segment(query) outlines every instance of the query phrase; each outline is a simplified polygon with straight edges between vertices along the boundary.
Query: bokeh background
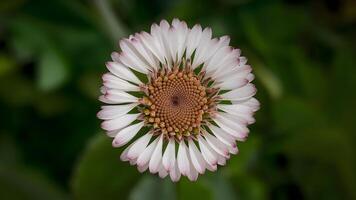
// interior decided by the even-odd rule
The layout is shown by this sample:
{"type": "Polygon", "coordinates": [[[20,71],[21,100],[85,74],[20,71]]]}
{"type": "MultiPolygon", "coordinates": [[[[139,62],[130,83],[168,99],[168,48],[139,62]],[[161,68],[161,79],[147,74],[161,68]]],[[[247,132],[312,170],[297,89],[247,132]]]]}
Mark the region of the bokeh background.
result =
{"type": "Polygon", "coordinates": [[[241,199],[245,200],[276,199],[356,199],[356,116],[356,61],[356,0],[334,0],[178,0],[50,0],[33,1],[29,0],[0,0],[0,199],[49,199],[81,199],[170,199],[174,200],[187,199],[241,199]],[[122,149],[111,148],[111,139],[106,137],[100,129],[100,121],[95,117],[101,104],[97,99],[101,82],[101,75],[106,71],[104,63],[110,59],[110,53],[118,48],[119,39],[135,32],[149,29],[151,24],[162,19],[171,20],[175,17],[185,20],[191,26],[197,23],[212,27],[214,36],[230,35],[232,45],[241,49],[254,69],[261,108],[256,115],[257,121],[251,128],[249,140],[239,145],[240,153],[227,162],[227,166],[220,167],[216,173],[207,173],[192,184],[185,178],[173,185],[168,179],[162,180],[147,173],[141,174],[133,167],[118,160],[122,149]]]}

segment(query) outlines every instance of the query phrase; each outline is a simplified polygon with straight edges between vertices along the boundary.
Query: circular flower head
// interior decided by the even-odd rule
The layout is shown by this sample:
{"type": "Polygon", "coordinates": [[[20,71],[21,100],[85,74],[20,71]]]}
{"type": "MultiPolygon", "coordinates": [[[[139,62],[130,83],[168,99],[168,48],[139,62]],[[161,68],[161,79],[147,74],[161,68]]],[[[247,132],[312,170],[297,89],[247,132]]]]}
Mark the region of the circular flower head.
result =
{"type": "Polygon", "coordinates": [[[103,120],[102,128],[107,131],[107,135],[114,138],[112,146],[117,147],[128,145],[120,157],[123,161],[129,161],[131,165],[137,165],[138,171],[143,172],[148,169],[152,173],[158,173],[162,178],[168,175],[174,181],[178,181],[182,175],[187,176],[189,180],[194,181],[207,170],[213,171],[217,170],[217,165],[224,165],[231,154],[239,153],[235,141],[245,141],[249,131],[246,125],[254,123],[253,113],[259,109],[259,103],[254,97],[256,90],[251,82],[254,78],[251,67],[246,64],[247,58],[240,56],[240,50],[229,47],[230,37],[212,38],[212,32],[210,28],[202,29],[199,24],[190,29],[185,22],[174,19],[171,25],[165,20],[161,21],[159,25],[153,23],[150,33],[144,32],[138,33],[120,41],[121,52],[112,53],[112,61],[105,64],[110,72],[103,75],[103,83],[101,101],[109,105],[102,106],[102,110],[98,113],[98,117],[103,120]]]}

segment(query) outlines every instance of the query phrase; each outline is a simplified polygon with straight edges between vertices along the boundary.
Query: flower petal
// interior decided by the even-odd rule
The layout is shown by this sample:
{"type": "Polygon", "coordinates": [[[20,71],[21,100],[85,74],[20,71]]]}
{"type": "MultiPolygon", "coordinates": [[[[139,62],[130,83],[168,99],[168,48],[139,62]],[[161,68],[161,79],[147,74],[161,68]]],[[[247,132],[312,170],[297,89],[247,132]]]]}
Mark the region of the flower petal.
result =
{"type": "Polygon", "coordinates": [[[208,50],[210,43],[211,43],[212,31],[210,27],[208,27],[203,30],[199,43],[199,44],[196,50],[195,56],[192,65],[193,69],[200,65],[201,64],[205,61],[206,55],[205,55],[208,50]]]}
{"type": "Polygon", "coordinates": [[[199,173],[198,172],[193,165],[190,159],[189,158],[190,165],[189,163],[190,168],[189,172],[187,176],[190,181],[196,181],[198,177],[199,173]]]}
{"type": "Polygon", "coordinates": [[[216,107],[228,113],[233,116],[235,116],[240,119],[247,122],[249,124],[251,124],[255,122],[254,118],[253,117],[253,113],[254,113],[252,109],[246,106],[242,106],[238,104],[229,105],[225,104],[220,104],[216,107]]]}
{"type": "Polygon", "coordinates": [[[222,113],[218,113],[214,119],[214,120],[219,126],[220,127],[225,131],[236,138],[237,139],[239,139],[244,140],[247,135],[249,131],[246,127],[246,126],[240,123],[235,121],[235,122],[227,118],[225,114],[224,116],[222,113]]]}
{"type": "Polygon", "coordinates": [[[206,166],[205,165],[205,161],[201,153],[198,149],[194,143],[195,142],[191,139],[188,140],[189,148],[189,152],[192,164],[195,168],[200,174],[204,174],[206,166]]]}
{"type": "Polygon", "coordinates": [[[150,67],[147,63],[143,61],[142,56],[140,56],[135,50],[131,43],[130,45],[130,40],[125,38],[125,39],[120,40],[120,47],[122,51],[119,55],[119,59],[121,63],[122,63],[128,67],[133,68],[133,69],[142,73],[148,73],[151,68],[150,67]]]}
{"type": "Polygon", "coordinates": [[[186,54],[186,58],[190,60],[193,53],[199,44],[200,39],[202,34],[202,27],[200,25],[196,25],[189,31],[189,36],[188,34],[187,39],[186,46],[187,44],[186,54]]]}
{"type": "Polygon", "coordinates": [[[159,137],[157,137],[152,143],[148,145],[145,149],[140,155],[137,159],[137,165],[140,166],[145,166],[146,164],[148,165],[151,158],[152,154],[155,149],[159,139],[159,137]]]}
{"type": "Polygon", "coordinates": [[[127,154],[127,157],[131,159],[135,159],[139,157],[142,152],[144,151],[148,144],[152,136],[152,133],[146,133],[134,142],[132,146],[129,150],[127,154]]]}
{"type": "Polygon", "coordinates": [[[138,102],[138,98],[127,93],[123,91],[111,89],[106,91],[105,98],[111,101],[111,102],[115,102],[116,104],[129,103],[134,103],[138,102]]]}
{"type": "Polygon", "coordinates": [[[127,126],[133,122],[133,121],[137,119],[140,114],[140,113],[138,114],[127,114],[120,116],[120,117],[105,121],[101,124],[101,125],[104,130],[111,131],[123,128],[127,126]]]}
{"type": "Polygon", "coordinates": [[[215,137],[211,135],[211,134],[204,130],[203,135],[207,142],[213,150],[222,156],[227,157],[228,157],[229,153],[229,151],[226,145],[224,144],[215,137]]]}
{"type": "Polygon", "coordinates": [[[130,104],[121,105],[103,106],[101,107],[101,111],[98,112],[97,117],[100,119],[106,120],[111,119],[117,118],[126,114],[131,110],[139,104],[135,103],[132,103],[130,104]]]}
{"type": "Polygon", "coordinates": [[[217,156],[216,152],[211,149],[206,141],[199,135],[198,138],[198,140],[201,152],[202,152],[202,155],[206,162],[211,166],[213,166],[217,164],[217,156]]]}
{"type": "Polygon", "coordinates": [[[175,154],[175,142],[174,138],[170,138],[162,159],[163,167],[164,165],[165,170],[170,171],[174,165],[176,159],[175,154]]]}
{"type": "Polygon", "coordinates": [[[164,53],[162,52],[162,48],[160,43],[159,38],[153,36],[146,32],[141,32],[139,36],[138,36],[143,43],[146,48],[150,50],[153,55],[162,63],[165,63],[164,57],[164,53]]]}
{"type": "Polygon", "coordinates": [[[186,176],[188,175],[190,170],[189,161],[187,150],[186,144],[185,144],[184,140],[181,140],[179,144],[178,151],[177,159],[178,163],[178,167],[181,173],[186,176]]]}
{"type": "Polygon", "coordinates": [[[132,145],[131,143],[121,154],[120,156],[120,160],[125,161],[129,161],[130,160],[127,155],[128,152],[132,145]]]}
{"type": "Polygon", "coordinates": [[[225,144],[229,146],[234,146],[235,144],[235,138],[231,135],[227,133],[222,129],[221,128],[214,125],[208,125],[209,128],[217,138],[225,144]]]}
{"type": "MultiPolygon", "coordinates": [[[[108,62],[107,61],[106,66],[111,73],[120,78],[124,80],[126,80],[139,85],[142,84],[142,83],[131,70],[122,64],[118,62],[108,62]]],[[[119,55],[117,52],[113,52],[115,53],[112,53],[113,60],[116,60],[116,57],[119,57],[119,55]]]]}
{"type": "Polygon", "coordinates": [[[161,178],[165,178],[168,174],[168,173],[164,168],[162,164],[160,165],[159,174],[160,179],[161,178]]]}
{"type": "Polygon", "coordinates": [[[137,86],[130,83],[125,80],[119,78],[110,73],[107,73],[102,76],[103,81],[103,85],[108,88],[113,89],[115,89],[127,91],[140,91],[140,88],[137,86]]]}
{"type": "Polygon", "coordinates": [[[260,106],[260,104],[258,100],[254,98],[251,98],[246,101],[239,103],[239,105],[244,106],[250,107],[253,111],[253,112],[257,112],[255,111],[259,110],[260,106]]]}
{"type": "Polygon", "coordinates": [[[157,173],[159,171],[162,164],[162,149],[163,139],[163,135],[162,133],[158,142],[154,151],[153,151],[151,159],[149,163],[149,169],[151,173],[157,173]]]}
{"type": "Polygon", "coordinates": [[[141,166],[137,165],[137,168],[140,173],[141,173],[145,172],[148,168],[149,164],[147,162],[146,164],[141,166]]]}
{"type": "Polygon", "coordinates": [[[170,170],[169,175],[170,173],[170,177],[173,182],[176,182],[180,180],[181,174],[178,167],[178,162],[176,159],[176,163],[175,161],[173,168],[172,166],[172,170],[170,170]]]}
{"type": "Polygon", "coordinates": [[[223,100],[238,101],[243,101],[248,99],[255,95],[257,90],[256,89],[254,85],[249,83],[242,87],[228,92],[221,95],[220,95],[223,100]]]}
{"type": "Polygon", "coordinates": [[[120,147],[128,143],[138,132],[143,126],[144,124],[144,122],[142,122],[132,125],[120,130],[115,137],[112,144],[115,147],[120,147]]]}

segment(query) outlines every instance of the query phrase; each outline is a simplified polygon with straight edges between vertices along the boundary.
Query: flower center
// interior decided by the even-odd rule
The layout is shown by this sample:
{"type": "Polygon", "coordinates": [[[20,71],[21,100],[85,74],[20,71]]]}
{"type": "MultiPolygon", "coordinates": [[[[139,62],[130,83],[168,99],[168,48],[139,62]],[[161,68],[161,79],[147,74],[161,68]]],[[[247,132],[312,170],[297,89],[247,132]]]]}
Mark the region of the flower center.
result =
{"type": "Polygon", "coordinates": [[[173,106],[178,106],[179,104],[179,97],[178,96],[174,96],[171,98],[171,102],[173,106]]]}
{"type": "Polygon", "coordinates": [[[143,98],[141,103],[146,106],[143,112],[145,115],[145,120],[147,124],[151,124],[154,128],[154,133],[159,134],[164,134],[168,137],[175,137],[180,140],[185,137],[193,136],[199,134],[199,130],[202,123],[209,118],[209,114],[212,108],[215,108],[215,103],[209,94],[207,87],[203,85],[201,79],[191,70],[184,69],[180,70],[176,69],[169,72],[162,70],[153,75],[152,76],[149,83],[145,86],[147,89],[146,94],[147,96],[143,98]]]}

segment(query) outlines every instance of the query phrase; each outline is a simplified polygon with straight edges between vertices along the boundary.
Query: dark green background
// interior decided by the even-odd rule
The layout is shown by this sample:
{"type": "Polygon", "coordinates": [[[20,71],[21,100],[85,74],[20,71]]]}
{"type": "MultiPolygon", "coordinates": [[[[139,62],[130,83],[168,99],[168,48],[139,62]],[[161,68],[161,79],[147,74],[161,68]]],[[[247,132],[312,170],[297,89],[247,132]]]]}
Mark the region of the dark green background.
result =
{"type": "Polygon", "coordinates": [[[168,0],[118,0],[114,1],[98,0],[44,0],[40,1],[20,0],[0,0],[0,199],[169,199],[248,199],[356,199],[356,119],[356,77],[356,0],[339,1],[327,0],[304,1],[292,0],[168,0]],[[120,38],[141,30],[149,30],[151,23],[175,17],[185,20],[191,26],[197,23],[212,27],[214,36],[231,35],[231,46],[240,48],[254,69],[261,108],[256,115],[257,121],[251,128],[251,132],[247,141],[240,144],[240,154],[231,158],[225,167],[220,167],[216,173],[207,173],[195,183],[191,183],[185,178],[175,185],[168,180],[161,180],[149,174],[139,174],[136,169],[118,160],[121,150],[112,148],[110,139],[103,135],[96,114],[101,104],[97,99],[102,75],[106,70],[104,63],[110,59],[110,53],[117,48],[120,38]]]}

